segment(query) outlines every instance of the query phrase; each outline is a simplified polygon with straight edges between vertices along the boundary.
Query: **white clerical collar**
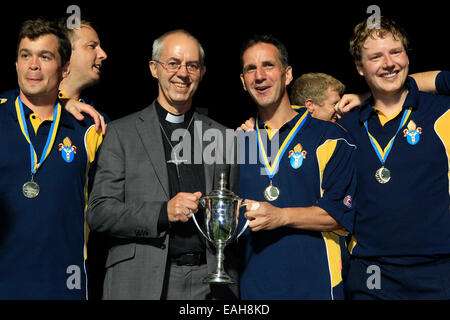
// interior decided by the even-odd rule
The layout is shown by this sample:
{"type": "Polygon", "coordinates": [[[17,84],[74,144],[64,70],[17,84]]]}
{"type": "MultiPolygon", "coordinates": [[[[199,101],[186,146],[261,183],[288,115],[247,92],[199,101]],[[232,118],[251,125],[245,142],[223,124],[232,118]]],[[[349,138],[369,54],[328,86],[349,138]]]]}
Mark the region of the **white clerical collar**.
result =
{"type": "Polygon", "coordinates": [[[184,118],[185,116],[184,114],[178,115],[174,115],[168,112],[167,113],[165,120],[171,123],[175,123],[176,124],[184,122],[184,118]]]}

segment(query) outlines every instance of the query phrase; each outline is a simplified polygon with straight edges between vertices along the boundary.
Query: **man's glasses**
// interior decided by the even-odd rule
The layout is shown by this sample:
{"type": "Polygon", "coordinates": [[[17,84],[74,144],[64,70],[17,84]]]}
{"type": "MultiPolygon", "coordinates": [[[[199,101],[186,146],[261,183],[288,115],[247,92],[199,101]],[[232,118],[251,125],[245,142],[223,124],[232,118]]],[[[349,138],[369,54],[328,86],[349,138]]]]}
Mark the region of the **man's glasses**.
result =
{"type": "Polygon", "coordinates": [[[157,60],[153,60],[157,63],[161,64],[167,71],[171,73],[175,73],[179,71],[182,67],[186,67],[187,72],[191,74],[198,74],[201,68],[201,67],[200,63],[196,62],[189,62],[185,64],[181,64],[181,63],[175,61],[165,62],[161,62],[157,60]]]}

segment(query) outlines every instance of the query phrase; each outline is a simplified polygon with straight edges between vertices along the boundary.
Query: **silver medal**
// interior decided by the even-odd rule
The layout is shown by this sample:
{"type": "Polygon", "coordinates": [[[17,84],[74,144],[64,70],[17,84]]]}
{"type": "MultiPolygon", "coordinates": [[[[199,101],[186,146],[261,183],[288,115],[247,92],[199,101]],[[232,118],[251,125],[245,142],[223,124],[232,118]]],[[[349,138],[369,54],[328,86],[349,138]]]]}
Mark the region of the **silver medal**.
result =
{"type": "Polygon", "coordinates": [[[24,196],[31,199],[37,197],[40,191],[40,188],[38,184],[32,180],[25,183],[22,188],[24,196]]]}
{"type": "Polygon", "coordinates": [[[277,199],[278,198],[280,193],[279,189],[271,184],[264,190],[264,195],[265,199],[269,201],[273,201],[277,199]]]}
{"type": "Polygon", "coordinates": [[[391,175],[390,170],[384,167],[382,167],[378,169],[375,174],[375,179],[376,179],[378,183],[383,184],[387,183],[391,179],[391,175]]]}

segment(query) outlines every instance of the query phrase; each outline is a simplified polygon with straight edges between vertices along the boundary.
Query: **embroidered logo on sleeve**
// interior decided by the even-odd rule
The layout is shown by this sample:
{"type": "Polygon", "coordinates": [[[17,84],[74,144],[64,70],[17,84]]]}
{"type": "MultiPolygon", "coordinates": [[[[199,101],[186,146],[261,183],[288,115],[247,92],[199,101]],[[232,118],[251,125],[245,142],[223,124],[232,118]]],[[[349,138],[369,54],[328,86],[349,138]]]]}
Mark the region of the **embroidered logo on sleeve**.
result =
{"type": "Polygon", "coordinates": [[[344,198],[343,203],[343,204],[349,208],[351,208],[352,204],[352,197],[349,195],[348,195],[344,198]]]}

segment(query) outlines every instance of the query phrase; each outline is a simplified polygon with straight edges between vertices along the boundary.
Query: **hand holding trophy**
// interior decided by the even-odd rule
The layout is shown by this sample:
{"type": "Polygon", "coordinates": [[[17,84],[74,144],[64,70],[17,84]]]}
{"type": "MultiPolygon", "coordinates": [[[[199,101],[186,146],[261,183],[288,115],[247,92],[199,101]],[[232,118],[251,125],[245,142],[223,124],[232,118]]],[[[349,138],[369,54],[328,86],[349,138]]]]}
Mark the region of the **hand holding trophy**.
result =
{"type": "Polygon", "coordinates": [[[213,190],[210,194],[199,199],[199,203],[205,209],[204,220],[204,224],[207,234],[205,234],[199,226],[194,213],[192,217],[195,223],[202,235],[216,247],[217,266],[215,272],[208,275],[203,281],[204,283],[217,284],[234,284],[233,280],[224,270],[223,264],[224,258],[224,250],[225,246],[235,240],[244,232],[248,225],[248,219],[245,225],[239,233],[237,232],[239,213],[239,209],[250,203],[243,203],[243,200],[226,188],[227,184],[225,173],[220,173],[219,190],[213,190]]]}

